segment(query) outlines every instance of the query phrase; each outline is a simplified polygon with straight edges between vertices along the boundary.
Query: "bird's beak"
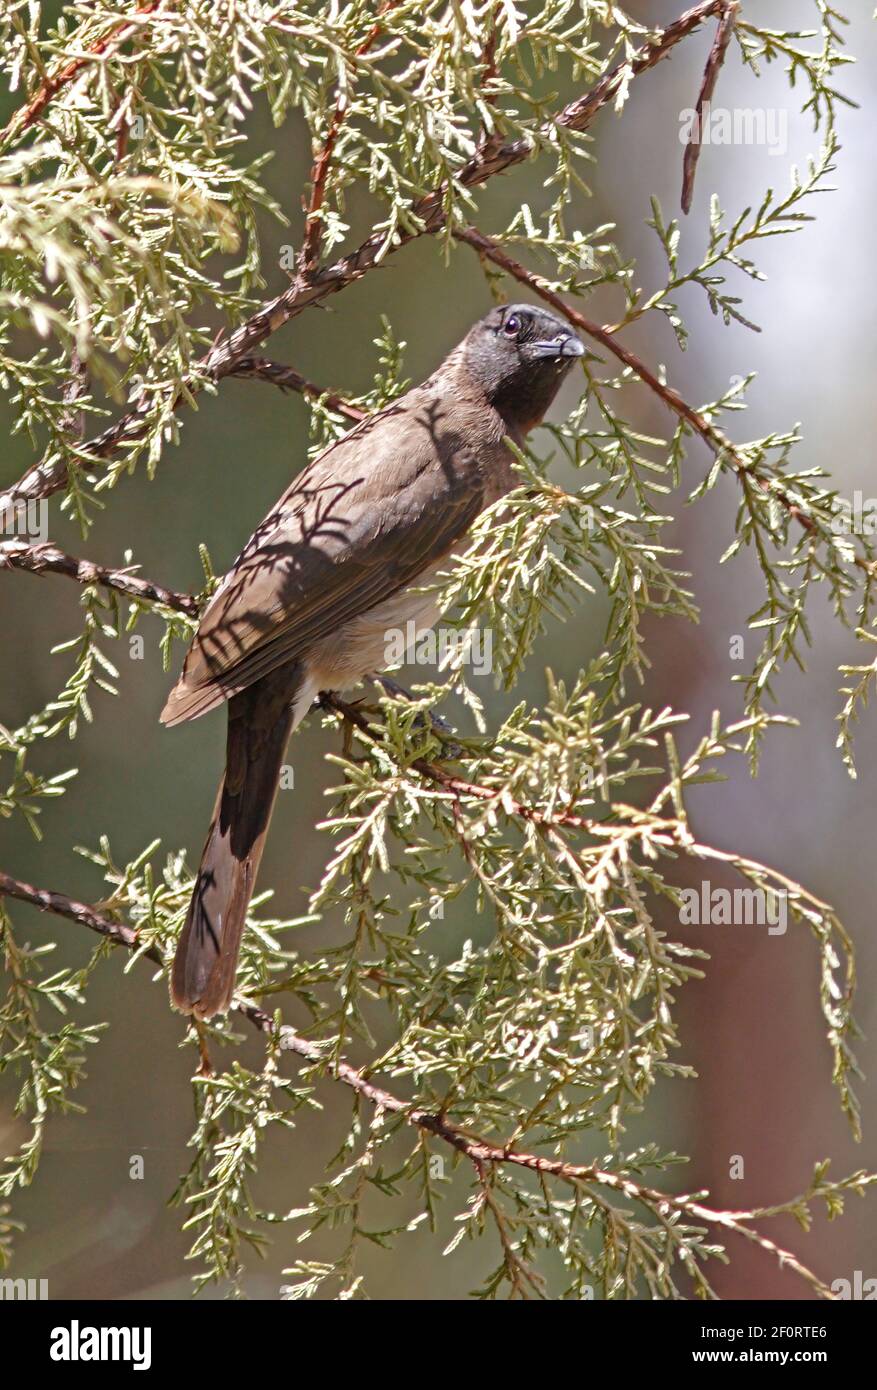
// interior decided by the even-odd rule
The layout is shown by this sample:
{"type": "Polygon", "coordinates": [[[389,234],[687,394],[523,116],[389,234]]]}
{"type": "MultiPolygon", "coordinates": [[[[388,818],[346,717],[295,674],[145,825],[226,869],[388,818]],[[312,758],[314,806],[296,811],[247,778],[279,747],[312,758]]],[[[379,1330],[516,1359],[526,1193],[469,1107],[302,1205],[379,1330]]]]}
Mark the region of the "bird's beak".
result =
{"type": "Polygon", "coordinates": [[[561,333],[553,339],[538,341],[532,344],[532,351],[537,358],[577,358],[583,356],[586,350],[580,339],[571,333],[561,333]]]}

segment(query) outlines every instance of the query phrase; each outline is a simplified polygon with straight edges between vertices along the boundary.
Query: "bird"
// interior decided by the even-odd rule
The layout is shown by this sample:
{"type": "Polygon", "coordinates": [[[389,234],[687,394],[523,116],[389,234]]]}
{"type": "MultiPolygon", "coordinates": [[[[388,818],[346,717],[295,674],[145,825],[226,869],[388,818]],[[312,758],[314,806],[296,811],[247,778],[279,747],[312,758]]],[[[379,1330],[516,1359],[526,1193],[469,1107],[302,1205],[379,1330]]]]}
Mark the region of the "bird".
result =
{"type": "Polygon", "coordinates": [[[480,513],[518,486],[514,451],[543,419],[569,369],[586,349],[568,324],[540,305],[499,304],[478,321],[429,378],[358,424],[304,467],[252,535],[204,610],[181,672],[160,716],[171,727],[228,704],[226,765],[171,973],[171,1000],[177,1009],[202,1021],[228,1010],[233,996],[241,941],[290,735],[321,695],[341,692],[383,669],[389,633],[428,630],[440,617],[435,593],[426,593],[480,513]]]}

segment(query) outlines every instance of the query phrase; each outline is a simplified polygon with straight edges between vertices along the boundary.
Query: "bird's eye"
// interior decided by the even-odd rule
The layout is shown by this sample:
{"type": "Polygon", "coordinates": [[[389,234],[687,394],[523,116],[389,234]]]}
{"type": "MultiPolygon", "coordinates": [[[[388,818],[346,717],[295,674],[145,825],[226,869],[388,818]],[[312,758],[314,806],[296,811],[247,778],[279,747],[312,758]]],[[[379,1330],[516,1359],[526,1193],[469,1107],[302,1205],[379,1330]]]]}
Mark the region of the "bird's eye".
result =
{"type": "Polygon", "coordinates": [[[521,327],[521,321],[519,317],[513,314],[507,318],[503,325],[503,330],[508,336],[513,337],[517,335],[521,327]]]}

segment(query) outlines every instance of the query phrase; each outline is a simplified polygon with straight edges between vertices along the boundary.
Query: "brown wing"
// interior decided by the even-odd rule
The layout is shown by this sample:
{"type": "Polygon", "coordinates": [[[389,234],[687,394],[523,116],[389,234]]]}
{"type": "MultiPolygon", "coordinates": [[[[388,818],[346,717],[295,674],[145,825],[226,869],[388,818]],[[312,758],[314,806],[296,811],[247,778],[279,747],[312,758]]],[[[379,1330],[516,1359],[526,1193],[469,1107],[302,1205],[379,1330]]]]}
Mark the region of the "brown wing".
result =
{"type": "Polygon", "coordinates": [[[440,561],[467,530],[484,506],[484,482],[478,462],[479,442],[472,434],[484,425],[457,400],[443,400],[427,387],[417,388],[396,405],[364,422],[322,455],[295,482],[251,538],[204,613],[178,683],[170,695],[161,719],[169,725],[200,715],[279,666],[302,656],[312,643],[413,583],[429,566],[440,561]]]}

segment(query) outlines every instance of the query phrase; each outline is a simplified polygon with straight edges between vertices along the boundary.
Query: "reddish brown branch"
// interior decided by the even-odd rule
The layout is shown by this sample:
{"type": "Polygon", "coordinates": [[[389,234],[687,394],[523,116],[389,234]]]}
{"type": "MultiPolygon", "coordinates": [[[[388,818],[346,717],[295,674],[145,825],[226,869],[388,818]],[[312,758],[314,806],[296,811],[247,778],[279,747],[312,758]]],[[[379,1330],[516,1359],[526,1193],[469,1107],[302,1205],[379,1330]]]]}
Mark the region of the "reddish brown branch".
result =
{"type": "Polygon", "coordinates": [[[709,54],[695,110],[695,120],[683,158],[683,178],[681,204],[684,213],[688,214],[692,202],[696,173],[701,147],[701,125],[704,108],[711,102],[719,72],[723,64],[739,10],[738,0],[730,0],[720,17],[715,39],[709,54]]]}
{"type": "Polygon", "coordinates": [[[507,274],[525,285],[563,316],[597,342],[645,382],[673,412],[687,423],[716,451],[733,451],[729,441],[672,388],[662,383],[655,373],[633,353],[616,339],[611,328],[598,324],[567,303],[538,275],[513,258],[493,240],[473,226],[455,231],[456,238],[473,247],[480,255],[494,263],[507,274]]]}
{"type": "MultiPolygon", "coordinates": [[[[340,92],[323,143],[314,161],[311,172],[311,195],[307,206],[303,240],[298,259],[298,272],[306,274],[313,271],[318,264],[321,229],[321,215],[327,178],[337,139],[346,116],[347,104],[346,94],[340,92]]],[[[356,58],[364,55],[383,31],[381,19],[399,0],[381,0],[377,13],[377,20],[355,51],[356,58]]]]}
{"type": "MultiPolygon", "coordinates": [[[[797,505],[780,484],[758,472],[742,458],[726,435],[702,414],[686,402],[675,389],[669,386],[635,354],[616,339],[612,328],[598,324],[567,303],[537,274],[529,270],[475,227],[455,230],[455,236],[530,289],[574,325],[604,348],[645,383],[662,402],[706,443],[714,454],[728,463],[742,479],[749,480],[778,501],[789,517],[810,533],[817,533],[819,528],[812,518],[797,505]]],[[[872,573],[872,563],[857,554],[854,562],[867,573],[872,573]]]]}
{"type": "Polygon", "coordinates": [[[292,367],[260,357],[247,357],[239,360],[231,376],[265,381],[281,388],[294,390],[313,400],[320,400],[330,409],[356,423],[366,418],[366,412],[335,392],[327,390],[306,378],[292,367]]]}
{"type": "MultiPolygon", "coordinates": [[[[56,892],[37,888],[0,871],[0,898],[7,896],[32,905],[45,912],[49,912],[80,923],[114,943],[133,950],[138,948],[138,933],[127,925],[115,921],[91,905],[82,903],[56,892]]],[[[151,947],[143,954],[157,965],[164,965],[164,960],[157,948],[151,947]]]]}
{"type": "MultiPolygon", "coordinates": [[[[101,38],[90,45],[86,51],[49,74],[27,103],[16,111],[0,134],[0,145],[13,135],[20,135],[40,117],[57,94],[74,80],[92,61],[108,52],[111,46],[119,47],[141,28],[139,23],[130,21],[117,25],[101,38]]],[[[146,0],[133,12],[139,17],[146,16],[159,8],[163,0],[146,0]]]]}
{"type": "MultiPolygon", "coordinates": [[[[678,840],[679,821],[661,819],[651,813],[641,814],[630,807],[631,821],[629,825],[611,824],[564,810],[556,810],[550,814],[512,797],[505,787],[495,788],[473,783],[448,772],[445,768],[424,758],[415,758],[405,766],[439,787],[455,800],[463,796],[496,806],[510,815],[548,831],[561,827],[581,831],[599,838],[620,838],[635,839],[645,834],[664,834],[678,840]]],[[[357,706],[347,702],[334,692],[324,692],[318,700],[322,707],[336,712],[349,724],[354,725],[373,743],[380,743],[380,735],[357,706]]]]}
{"type": "MultiPolygon", "coordinates": [[[[399,1116],[403,1121],[435,1137],[469,1160],[482,1181],[485,1165],[516,1167],[588,1189],[599,1186],[645,1206],[659,1221],[678,1213],[683,1217],[731,1231],[754,1244],[802,1277],[821,1297],[832,1299],[832,1291],[792,1254],[754,1229],[751,1223],[770,1212],[714,1210],[702,1204],[703,1193],[670,1195],[591,1164],[578,1164],[489,1142],[453,1124],[444,1113],[437,1113],[407,1102],[373,1081],[365,1068],[358,1069],[342,1058],[333,1063],[326,1044],[304,1038],[287,1025],[279,1024],[261,1008],[244,1000],[237,1000],[234,1007],[260,1032],[275,1039],[279,1048],[327,1071],[379,1111],[399,1116]]],[[[0,897],[6,895],[81,924],[117,944],[133,950],[138,948],[138,932],[90,906],[53,891],[41,890],[0,871],[0,897]]],[[[166,965],[157,947],[150,947],[142,954],[157,965],[166,965]]]]}
{"type": "MultiPolygon", "coordinates": [[[[481,85],[486,88],[498,76],[497,52],[499,40],[499,17],[501,6],[496,4],[489,25],[489,31],[482,51],[481,64],[481,85]]],[[[487,90],[485,97],[489,103],[494,104],[496,99],[494,94],[487,90]]]]}
{"type": "MultiPolygon", "coordinates": [[[[296,277],[295,282],[279,296],[261,306],[247,321],[218,342],[197,364],[197,370],[186,380],[187,391],[197,393],[206,378],[216,382],[232,374],[237,363],[293,318],[364,276],[391,250],[397,250],[421,235],[434,233],[444,225],[448,190],[444,184],[412,205],[410,213],[420,230],[400,230],[388,249],[384,232],[375,232],[356,249],[333,264],[296,277]]],[[[704,0],[659,32],[655,39],[647,42],[628,60],[611,69],[588,93],[570,104],[549,121],[541,135],[549,140],[557,127],[581,132],[586,129],[599,111],[613,100],[623,82],[650,69],[669,55],[673,47],[704,23],[724,11],[729,0],[704,0]]],[[[478,186],[535,154],[540,142],[524,137],[478,151],[457,175],[456,183],[468,188],[478,186]]],[[[154,403],[154,395],[144,395],[133,409],[83,447],[86,457],[102,460],[146,434],[154,403]]],[[[0,497],[0,505],[49,496],[66,485],[66,468],[62,459],[47,458],[32,467],[19,482],[0,497]]],[[[177,408],[183,396],[179,393],[172,405],[177,408]]]]}
{"type": "MultiPolygon", "coordinates": [[[[463,795],[504,806],[513,814],[524,820],[543,825],[563,824],[573,828],[590,831],[599,823],[571,813],[557,812],[549,818],[535,808],[511,798],[501,789],[493,789],[472,783],[447,772],[444,768],[423,758],[415,758],[407,766],[412,770],[457,797],[463,795]]],[[[359,707],[344,700],[336,692],[325,692],[319,697],[322,707],[333,710],[357,728],[373,742],[379,742],[379,735],[359,707]]]]}
{"type": "Polygon", "coordinates": [[[19,539],[0,543],[0,568],[12,568],[37,574],[51,572],[63,575],[82,585],[97,584],[117,591],[133,598],[156,604],[196,617],[200,607],[197,599],[190,595],[173,591],[136,575],[128,569],[112,569],[68,554],[50,543],[33,544],[19,539]]]}

